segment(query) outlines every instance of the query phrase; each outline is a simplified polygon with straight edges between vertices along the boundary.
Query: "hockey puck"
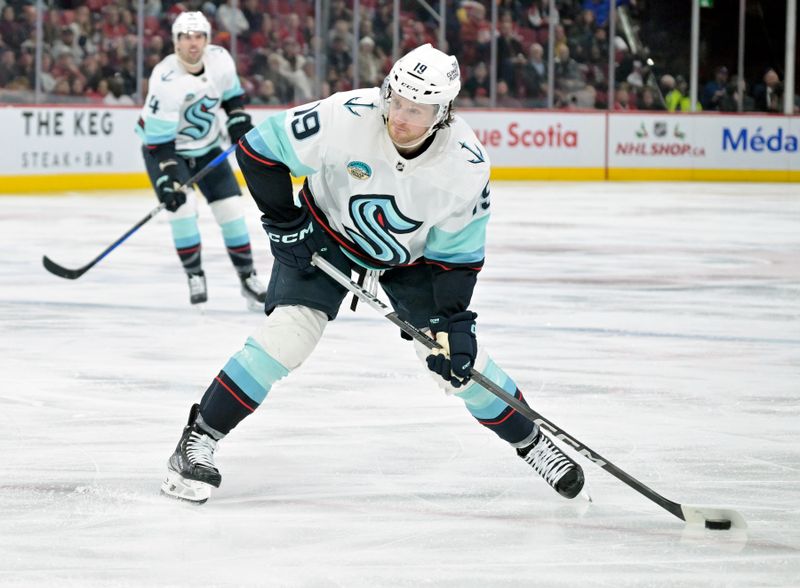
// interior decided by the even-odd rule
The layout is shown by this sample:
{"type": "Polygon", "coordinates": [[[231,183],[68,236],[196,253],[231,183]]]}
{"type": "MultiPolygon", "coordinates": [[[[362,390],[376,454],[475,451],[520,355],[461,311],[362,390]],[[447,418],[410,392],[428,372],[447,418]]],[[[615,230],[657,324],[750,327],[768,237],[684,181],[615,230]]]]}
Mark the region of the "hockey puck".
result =
{"type": "Polygon", "coordinates": [[[705,528],[713,530],[726,530],[730,529],[732,524],[730,520],[721,519],[719,520],[705,520],[705,528]]]}

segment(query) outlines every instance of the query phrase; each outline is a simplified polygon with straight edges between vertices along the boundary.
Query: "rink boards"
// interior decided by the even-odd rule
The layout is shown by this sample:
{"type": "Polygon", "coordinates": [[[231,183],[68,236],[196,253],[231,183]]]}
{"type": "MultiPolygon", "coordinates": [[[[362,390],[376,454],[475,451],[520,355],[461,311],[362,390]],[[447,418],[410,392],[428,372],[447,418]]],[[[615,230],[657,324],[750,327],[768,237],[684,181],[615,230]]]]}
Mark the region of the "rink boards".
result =
{"type": "MultiPolygon", "coordinates": [[[[678,180],[799,182],[800,178],[800,117],[714,114],[623,113],[560,111],[484,110],[460,110],[483,144],[493,165],[493,180],[678,180]]],[[[133,130],[139,115],[139,108],[79,106],[25,106],[0,107],[0,128],[5,129],[5,140],[0,143],[0,193],[49,192],[72,190],[147,188],[139,141],[133,130]]],[[[252,108],[254,122],[258,123],[275,110],[252,108]]]]}

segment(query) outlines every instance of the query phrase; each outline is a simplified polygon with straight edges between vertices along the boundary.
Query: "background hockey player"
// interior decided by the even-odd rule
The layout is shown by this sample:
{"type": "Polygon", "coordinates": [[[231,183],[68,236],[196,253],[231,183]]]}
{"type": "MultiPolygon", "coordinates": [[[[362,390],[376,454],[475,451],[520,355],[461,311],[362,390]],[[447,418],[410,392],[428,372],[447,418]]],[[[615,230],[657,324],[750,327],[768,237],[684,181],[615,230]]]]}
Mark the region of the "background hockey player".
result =
{"type": "MultiPolygon", "coordinates": [[[[172,31],[175,53],[165,58],[155,67],[149,80],[148,93],[136,131],[143,140],[143,154],[146,168],[159,199],[169,211],[173,240],[189,282],[191,304],[204,303],[207,299],[206,279],[202,268],[200,235],[197,220],[197,204],[194,190],[180,191],[179,187],[220,153],[221,127],[217,116],[221,106],[227,115],[227,129],[231,142],[237,142],[252,126],[250,116],[244,111],[244,95],[232,57],[224,48],[209,44],[211,26],[201,12],[182,12],[174,21],[172,31]]],[[[227,251],[240,279],[242,293],[251,308],[261,310],[266,297],[266,288],[257,277],[254,269],[250,240],[243,213],[240,189],[228,161],[223,161],[198,183],[222,232],[227,251]]]]}
{"type": "Polygon", "coordinates": [[[560,494],[570,499],[579,494],[584,482],[582,468],[559,450],[538,427],[467,377],[473,365],[516,398],[523,399],[517,387],[476,342],[476,315],[469,308],[477,276],[484,262],[485,228],[490,216],[489,163],[485,150],[467,124],[451,110],[461,86],[457,60],[425,44],[396,62],[382,87],[344,92],[270,117],[240,141],[237,156],[251,192],[259,207],[275,260],[268,289],[265,322],[228,361],[190,413],[188,423],[170,461],[162,492],[175,497],[203,503],[222,480],[213,458],[217,443],[264,401],[273,384],[290,373],[310,355],[329,321],[335,319],[347,291],[309,263],[314,252],[320,252],[342,272],[379,273],[379,284],[401,318],[420,328],[429,328],[445,351],[434,355],[417,343],[417,354],[447,393],[460,397],[476,420],[507,442],[560,494]],[[308,177],[299,195],[299,207],[294,204],[290,175],[308,177]]]}

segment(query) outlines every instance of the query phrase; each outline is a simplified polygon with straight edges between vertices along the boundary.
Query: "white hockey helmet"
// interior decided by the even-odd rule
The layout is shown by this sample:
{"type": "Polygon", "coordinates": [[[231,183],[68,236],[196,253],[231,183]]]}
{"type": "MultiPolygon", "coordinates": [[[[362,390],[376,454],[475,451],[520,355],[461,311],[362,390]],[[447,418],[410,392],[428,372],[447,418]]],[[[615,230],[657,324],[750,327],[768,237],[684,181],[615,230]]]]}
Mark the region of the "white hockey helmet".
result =
{"type": "Polygon", "coordinates": [[[211,37],[211,25],[202,12],[196,11],[190,12],[183,12],[179,14],[173,23],[172,28],[172,34],[173,42],[176,46],[180,34],[187,34],[192,32],[205,34],[210,43],[211,37]]]}
{"type": "Polygon", "coordinates": [[[431,131],[447,124],[453,100],[457,97],[461,87],[459,66],[456,57],[445,54],[428,43],[416,48],[395,62],[383,84],[381,95],[381,100],[384,116],[388,116],[388,106],[393,93],[413,102],[438,106],[438,110],[431,131]]]}

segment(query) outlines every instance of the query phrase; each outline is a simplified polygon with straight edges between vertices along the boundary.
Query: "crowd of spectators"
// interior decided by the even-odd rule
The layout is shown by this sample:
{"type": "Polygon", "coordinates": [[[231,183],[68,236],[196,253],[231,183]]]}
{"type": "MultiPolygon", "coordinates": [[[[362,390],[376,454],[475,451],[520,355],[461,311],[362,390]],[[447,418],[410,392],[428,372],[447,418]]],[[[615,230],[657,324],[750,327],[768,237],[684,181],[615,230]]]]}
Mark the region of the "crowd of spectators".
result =
{"type": "MultiPolygon", "coordinates": [[[[50,0],[43,17],[40,89],[48,102],[91,101],[109,104],[137,104],[147,92],[146,81],[153,67],[173,50],[169,27],[177,14],[184,10],[202,10],[212,23],[213,42],[234,51],[241,80],[252,104],[271,105],[302,103],[333,92],[352,89],[354,73],[352,1],[334,0],[327,2],[321,40],[316,38],[313,0],[144,0],[144,77],[137,87],[137,0],[70,0],[63,6],[50,0]],[[323,67],[318,68],[314,58],[317,46],[325,48],[323,67]]],[[[572,109],[608,108],[610,99],[615,110],[689,110],[688,85],[683,75],[663,74],[656,78],[647,55],[633,54],[623,37],[608,38],[608,0],[558,0],[558,18],[554,28],[554,108],[572,109]],[[608,55],[611,42],[616,60],[614,84],[609,84],[608,55]]],[[[546,108],[549,82],[547,55],[550,27],[547,0],[498,0],[496,106],[507,108],[546,108]]],[[[492,31],[488,0],[447,0],[446,49],[460,58],[463,86],[459,106],[490,107],[492,31]]],[[[36,7],[32,0],[0,0],[0,100],[28,102],[35,89],[36,7]]],[[[379,85],[391,67],[393,2],[389,0],[361,0],[358,57],[359,84],[363,87],[379,85]]],[[[421,3],[406,2],[400,18],[401,53],[427,41],[437,45],[438,23],[421,3]]],[[[718,67],[701,90],[699,106],[706,110],[737,111],[740,91],[725,67],[718,67]]],[[[782,86],[775,70],[769,70],[752,90],[745,86],[743,109],[782,112],[782,86]]],[[[636,0],[617,1],[636,17],[636,0]]]]}

